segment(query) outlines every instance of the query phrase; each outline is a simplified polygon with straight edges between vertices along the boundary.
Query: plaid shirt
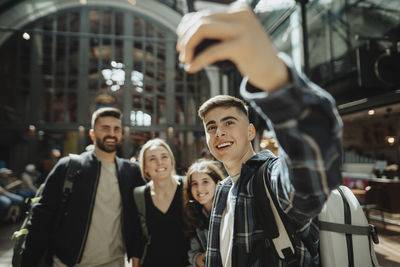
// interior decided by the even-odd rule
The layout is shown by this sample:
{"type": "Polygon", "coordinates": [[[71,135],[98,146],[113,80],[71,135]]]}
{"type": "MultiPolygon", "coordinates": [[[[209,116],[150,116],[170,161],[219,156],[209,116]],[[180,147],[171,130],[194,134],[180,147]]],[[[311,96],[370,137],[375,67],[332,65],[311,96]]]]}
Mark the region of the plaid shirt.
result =
{"type": "MultiPolygon", "coordinates": [[[[246,82],[242,84],[241,91],[242,95],[261,116],[266,122],[270,129],[274,129],[281,148],[277,159],[270,151],[262,151],[242,165],[240,178],[234,185],[232,189],[234,213],[232,256],[232,267],[250,266],[256,247],[263,246],[263,251],[252,266],[285,266],[285,263],[280,261],[275,251],[263,237],[263,231],[257,228],[254,221],[254,202],[252,186],[254,176],[258,167],[265,161],[270,161],[266,175],[270,178],[272,187],[283,210],[293,222],[295,228],[299,230],[299,237],[304,238],[296,241],[297,250],[300,254],[303,266],[318,266],[318,255],[313,254],[318,250],[318,244],[312,244],[315,249],[314,253],[306,249],[302,240],[318,240],[318,232],[313,231],[310,226],[314,217],[319,213],[331,190],[342,183],[341,170],[341,121],[338,115],[333,98],[327,93],[311,82],[305,77],[295,72],[290,60],[284,54],[278,54],[288,65],[291,76],[291,83],[268,95],[264,92],[249,93],[245,90],[246,82]]],[[[221,256],[219,251],[220,243],[219,237],[222,214],[225,209],[227,197],[233,181],[228,177],[220,183],[216,190],[210,221],[207,249],[206,266],[213,267],[222,266],[221,256]]]]}

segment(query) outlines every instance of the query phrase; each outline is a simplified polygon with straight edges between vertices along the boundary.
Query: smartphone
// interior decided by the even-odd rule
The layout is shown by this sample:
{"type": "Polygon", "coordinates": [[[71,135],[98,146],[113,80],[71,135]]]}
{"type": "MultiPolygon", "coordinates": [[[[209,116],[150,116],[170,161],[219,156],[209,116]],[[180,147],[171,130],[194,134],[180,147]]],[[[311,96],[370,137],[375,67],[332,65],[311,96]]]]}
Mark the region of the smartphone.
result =
{"type": "MultiPolygon", "coordinates": [[[[213,12],[220,12],[226,10],[230,4],[237,0],[186,0],[186,12],[194,12],[204,10],[209,10],[213,12]]],[[[214,44],[220,42],[220,40],[214,39],[205,39],[197,46],[194,52],[194,56],[198,55],[198,54],[209,46],[214,44]]],[[[229,71],[235,67],[233,63],[228,60],[217,62],[213,64],[217,66],[223,71],[229,71]]]]}

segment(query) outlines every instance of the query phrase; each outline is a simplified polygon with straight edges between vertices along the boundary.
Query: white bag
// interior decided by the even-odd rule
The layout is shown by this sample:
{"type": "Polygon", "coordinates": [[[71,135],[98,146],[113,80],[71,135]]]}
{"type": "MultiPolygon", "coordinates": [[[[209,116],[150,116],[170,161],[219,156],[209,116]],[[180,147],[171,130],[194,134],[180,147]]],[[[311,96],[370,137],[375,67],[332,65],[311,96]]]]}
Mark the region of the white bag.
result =
{"type": "Polygon", "coordinates": [[[357,199],[349,188],[345,186],[340,186],[339,188],[332,191],[331,194],[318,217],[320,224],[320,252],[322,267],[352,266],[357,267],[379,267],[373,246],[373,242],[378,243],[376,232],[374,226],[369,224],[357,199]]]}
{"type": "MultiPolygon", "coordinates": [[[[322,267],[379,267],[373,246],[373,242],[378,243],[378,237],[374,226],[369,224],[361,207],[359,202],[350,189],[345,186],[339,186],[337,189],[333,190],[318,216],[319,226],[320,250],[320,258],[322,267]]],[[[266,163],[257,172],[254,188],[256,199],[261,207],[263,205],[263,199],[269,199],[270,207],[275,218],[278,234],[271,240],[280,258],[289,263],[296,261],[295,256],[295,245],[290,237],[281,217],[282,216],[278,210],[278,204],[273,200],[271,187],[264,177],[266,163]]],[[[266,213],[266,211],[260,211],[266,213]]]]}

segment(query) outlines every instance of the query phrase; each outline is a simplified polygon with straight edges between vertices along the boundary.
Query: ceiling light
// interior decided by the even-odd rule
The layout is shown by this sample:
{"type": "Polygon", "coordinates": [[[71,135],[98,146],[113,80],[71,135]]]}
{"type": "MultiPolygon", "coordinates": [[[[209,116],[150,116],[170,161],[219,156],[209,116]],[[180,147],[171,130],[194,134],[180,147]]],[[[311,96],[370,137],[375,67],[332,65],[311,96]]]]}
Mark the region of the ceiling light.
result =
{"type": "Polygon", "coordinates": [[[368,115],[369,115],[371,116],[375,114],[375,110],[372,109],[368,111],[368,115]]]}
{"type": "Polygon", "coordinates": [[[22,38],[26,40],[29,40],[30,39],[30,35],[26,32],[25,31],[22,35],[22,38]]]}
{"type": "Polygon", "coordinates": [[[388,138],[387,136],[387,141],[389,145],[393,145],[395,142],[395,137],[389,136],[388,138]]]}

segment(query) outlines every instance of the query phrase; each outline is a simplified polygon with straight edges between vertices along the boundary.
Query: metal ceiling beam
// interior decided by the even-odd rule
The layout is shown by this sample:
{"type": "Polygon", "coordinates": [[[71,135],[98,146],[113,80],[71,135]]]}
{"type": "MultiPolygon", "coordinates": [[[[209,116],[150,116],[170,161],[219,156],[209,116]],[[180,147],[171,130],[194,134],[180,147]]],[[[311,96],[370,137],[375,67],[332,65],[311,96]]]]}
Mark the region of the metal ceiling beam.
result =
{"type": "Polygon", "coordinates": [[[307,8],[306,6],[308,2],[308,0],[296,0],[296,2],[300,5],[301,13],[302,36],[303,42],[303,52],[304,68],[304,72],[307,76],[309,73],[309,55],[308,40],[308,36],[307,17],[307,8]]]}

